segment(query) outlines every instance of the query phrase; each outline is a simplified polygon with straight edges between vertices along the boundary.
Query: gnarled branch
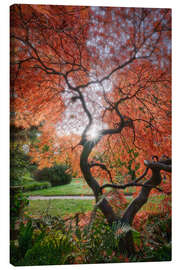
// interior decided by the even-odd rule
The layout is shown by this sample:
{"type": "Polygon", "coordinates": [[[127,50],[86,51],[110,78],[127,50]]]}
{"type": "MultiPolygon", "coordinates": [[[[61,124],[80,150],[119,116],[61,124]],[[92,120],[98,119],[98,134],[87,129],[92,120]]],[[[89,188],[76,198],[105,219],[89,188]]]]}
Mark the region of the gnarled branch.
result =
{"type": "Polygon", "coordinates": [[[150,168],[146,168],[146,169],[142,175],[133,181],[129,183],[123,185],[111,184],[103,184],[105,185],[101,186],[101,190],[105,189],[103,188],[111,187],[117,189],[124,189],[131,186],[145,186],[142,184],[138,184],[139,181],[145,177],[149,169],[150,168]]]}
{"type": "Polygon", "coordinates": [[[88,166],[90,166],[90,168],[97,166],[101,168],[101,169],[106,171],[108,173],[111,183],[113,183],[113,182],[112,178],[111,173],[104,164],[98,163],[92,163],[88,166]]]}
{"type": "Polygon", "coordinates": [[[153,189],[151,188],[157,188],[158,185],[160,185],[162,178],[160,173],[160,169],[161,170],[170,171],[169,169],[172,166],[168,164],[171,163],[171,159],[167,158],[165,159],[163,158],[158,161],[157,162],[144,160],[144,163],[147,168],[150,168],[152,172],[152,175],[149,180],[146,181],[142,187],[142,188],[139,194],[138,195],[131,203],[126,209],[122,218],[123,222],[127,222],[128,224],[132,225],[133,220],[136,214],[147,201],[151,190],[153,189]],[[168,169],[168,170],[166,166],[169,166],[168,169]]]}

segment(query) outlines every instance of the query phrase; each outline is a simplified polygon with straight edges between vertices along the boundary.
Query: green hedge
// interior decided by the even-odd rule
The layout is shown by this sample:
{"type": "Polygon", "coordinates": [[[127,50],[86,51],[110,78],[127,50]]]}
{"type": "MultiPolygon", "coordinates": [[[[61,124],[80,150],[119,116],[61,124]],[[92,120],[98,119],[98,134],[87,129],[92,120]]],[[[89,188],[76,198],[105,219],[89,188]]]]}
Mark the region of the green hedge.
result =
{"type": "Polygon", "coordinates": [[[50,168],[44,168],[41,170],[37,170],[34,175],[35,180],[38,181],[46,181],[50,182],[52,186],[56,186],[68,184],[72,181],[72,175],[66,172],[69,167],[66,165],[62,165],[56,165],[50,168]]]}
{"type": "Polygon", "coordinates": [[[31,182],[23,186],[23,191],[27,192],[28,191],[32,191],[37,190],[50,188],[51,187],[51,183],[47,182],[39,182],[31,181],[31,182]]]}

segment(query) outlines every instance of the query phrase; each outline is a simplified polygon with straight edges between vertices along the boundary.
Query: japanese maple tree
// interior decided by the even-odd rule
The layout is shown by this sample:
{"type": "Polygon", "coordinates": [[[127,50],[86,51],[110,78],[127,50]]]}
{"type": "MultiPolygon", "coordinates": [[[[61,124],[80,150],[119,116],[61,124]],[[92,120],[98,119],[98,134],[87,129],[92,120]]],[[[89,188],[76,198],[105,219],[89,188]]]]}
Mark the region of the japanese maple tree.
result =
{"type": "MultiPolygon", "coordinates": [[[[38,148],[32,148],[30,153],[41,166],[51,166],[55,160],[69,160],[73,168],[79,167],[85,180],[92,190],[97,202],[101,198],[104,190],[109,187],[120,190],[132,186],[141,188],[137,196],[127,208],[122,216],[122,220],[131,225],[136,214],[147,200],[151,190],[162,191],[161,184],[161,171],[171,172],[171,10],[165,9],[132,8],[35,5],[12,5],[11,10],[11,102],[12,119],[16,126],[27,128],[38,125],[40,134],[38,148]],[[124,183],[117,178],[117,171],[125,179],[130,175],[128,182],[124,183]],[[106,184],[101,184],[99,178],[106,179],[106,184]],[[42,151],[43,145],[47,145],[47,151],[42,151]],[[144,181],[148,174],[149,179],[144,181]]],[[[108,200],[104,197],[99,204],[99,207],[110,224],[119,219],[108,200]]]]}

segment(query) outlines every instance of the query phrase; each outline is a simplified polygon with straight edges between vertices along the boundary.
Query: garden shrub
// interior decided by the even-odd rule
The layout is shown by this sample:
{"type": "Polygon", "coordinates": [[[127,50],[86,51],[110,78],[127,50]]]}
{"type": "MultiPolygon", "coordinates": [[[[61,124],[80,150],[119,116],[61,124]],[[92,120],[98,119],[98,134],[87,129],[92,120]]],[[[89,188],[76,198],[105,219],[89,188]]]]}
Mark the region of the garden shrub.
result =
{"type": "Polygon", "coordinates": [[[72,237],[71,230],[65,232],[59,229],[55,230],[51,229],[51,232],[47,225],[39,224],[40,226],[38,230],[36,224],[32,224],[36,222],[30,220],[26,225],[22,223],[20,227],[19,236],[17,240],[18,244],[15,244],[15,241],[11,241],[10,250],[10,256],[11,254],[10,260],[13,265],[18,266],[24,266],[47,265],[58,265],[70,263],[73,263],[74,257],[73,253],[76,249],[76,244],[72,237]]]}
{"type": "Polygon", "coordinates": [[[118,227],[116,223],[114,226],[110,226],[104,219],[104,218],[100,212],[98,212],[96,217],[91,226],[87,225],[80,227],[76,228],[76,236],[79,240],[78,245],[80,252],[80,256],[76,259],[78,263],[115,263],[120,262],[125,260],[125,254],[119,250],[119,242],[121,235],[117,233],[118,227]]]}
{"type": "Polygon", "coordinates": [[[13,232],[15,228],[15,224],[16,220],[20,217],[21,213],[25,206],[26,206],[30,203],[29,202],[27,198],[23,193],[22,188],[17,186],[18,187],[11,187],[10,192],[10,226],[11,231],[13,232]]]}
{"type": "Polygon", "coordinates": [[[32,248],[33,244],[33,235],[34,229],[32,225],[32,221],[30,219],[26,225],[25,226],[22,222],[20,225],[20,227],[18,237],[17,239],[18,245],[13,241],[11,241],[10,246],[10,259],[12,264],[15,265],[19,262],[18,261],[22,259],[25,255],[28,249],[32,248]]]}
{"type": "Polygon", "coordinates": [[[170,244],[166,244],[159,246],[161,247],[152,248],[146,247],[144,250],[144,255],[141,260],[142,262],[146,262],[153,261],[151,262],[155,261],[153,262],[162,261],[171,261],[171,244],[169,243],[170,244]]]}
{"type": "Polygon", "coordinates": [[[23,184],[23,189],[25,192],[30,191],[43,189],[47,189],[47,188],[51,187],[51,183],[49,182],[38,182],[32,181],[28,183],[24,185],[23,184]]]}
{"type": "Polygon", "coordinates": [[[169,217],[168,213],[164,214],[165,213],[156,213],[158,214],[153,214],[149,215],[149,216],[144,227],[144,229],[141,233],[141,248],[139,249],[139,253],[136,259],[138,259],[135,261],[143,261],[147,262],[150,261],[170,261],[171,259],[171,217],[169,217]]]}
{"type": "Polygon", "coordinates": [[[21,262],[20,264],[23,265],[60,265],[68,263],[68,258],[72,257],[72,253],[75,247],[69,236],[64,234],[60,231],[56,231],[58,232],[51,232],[49,235],[45,236],[43,240],[36,243],[35,244],[32,248],[28,250],[24,258],[21,262]]]}
{"type": "Polygon", "coordinates": [[[54,186],[69,184],[71,182],[72,178],[71,174],[68,174],[67,172],[68,166],[63,164],[59,164],[61,165],[54,165],[53,167],[49,168],[44,168],[40,170],[37,170],[34,175],[35,179],[35,180],[40,181],[49,181],[53,187],[54,186]]]}
{"type": "Polygon", "coordinates": [[[32,179],[31,176],[35,170],[36,170],[37,166],[35,163],[31,163],[30,157],[26,154],[23,151],[20,147],[19,145],[15,145],[15,142],[12,147],[11,145],[10,152],[10,185],[13,186],[17,186],[22,185],[22,184],[27,177],[28,179],[26,180],[32,179]]]}
{"type": "Polygon", "coordinates": [[[134,241],[136,248],[136,253],[129,256],[120,249],[119,243],[125,232],[122,226],[121,226],[116,223],[111,226],[107,223],[102,214],[98,209],[97,213],[92,223],[86,222],[83,227],[80,225],[82,216],[78,213],[73,216],[67,217],[63,219],[59,216],[53,217],[49,215],[44,215],[37,219],[34,218],[25,225],[21,225],[17,245],[12,240],[11,247],[11,263],[17,266],[50,265],[100,263],[140,262],[157,261],[167,261],[171,260],[171,221],[169,216],[159,214],[155,215],[150,215],[146,222],[144,229],[144,232],[132,231],[134,241]]]}
{"type": "Polygon", "coordinates": [[[157,214],[151,215],[149,216],[147,224],[145,228],[146,237],[152,240],[158,246],[166,245],[170,243],[171,241],[171,217],[168,216],[168,214],[164,214],[157,214]]]}
{"type": "Polygon", "coordinates": [[[113,224],[116,226],[110,226],[106,223],[101,215],[98,215],[94,221],[89,231],[86,230],[86,226],[79,231],[81,231],[79,239],[80,241],[80,249],[84,255],[80,263],[105,263],[124,262],[128,261],[131,262],[137,261],[138,262],[147,261],[167,261],[171,260],[171,219],[168,215],[156,214],[151,214],[144,224],[144,230],[140,232],[132,229],[132,234],[134,242],[136,249],[136,253],[132,256],[128,257],[124,251],[119,247],[120,240],[126,232],[117,224],[113,224]]]}

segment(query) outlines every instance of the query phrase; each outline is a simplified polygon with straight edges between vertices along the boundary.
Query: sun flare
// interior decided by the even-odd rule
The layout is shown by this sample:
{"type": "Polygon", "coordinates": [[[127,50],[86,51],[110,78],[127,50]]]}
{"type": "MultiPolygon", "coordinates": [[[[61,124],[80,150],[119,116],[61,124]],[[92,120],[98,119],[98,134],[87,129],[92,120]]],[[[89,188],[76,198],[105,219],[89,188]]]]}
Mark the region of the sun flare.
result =
{"type": "Polygon", "coordinates": [[[99,137],[99,133],[98,128],[97,126],[93,126],[92,129],[91,127],[87,134],[87,135],[88,140],[92,140],[91,141],[95,140],[99,137]]]}

